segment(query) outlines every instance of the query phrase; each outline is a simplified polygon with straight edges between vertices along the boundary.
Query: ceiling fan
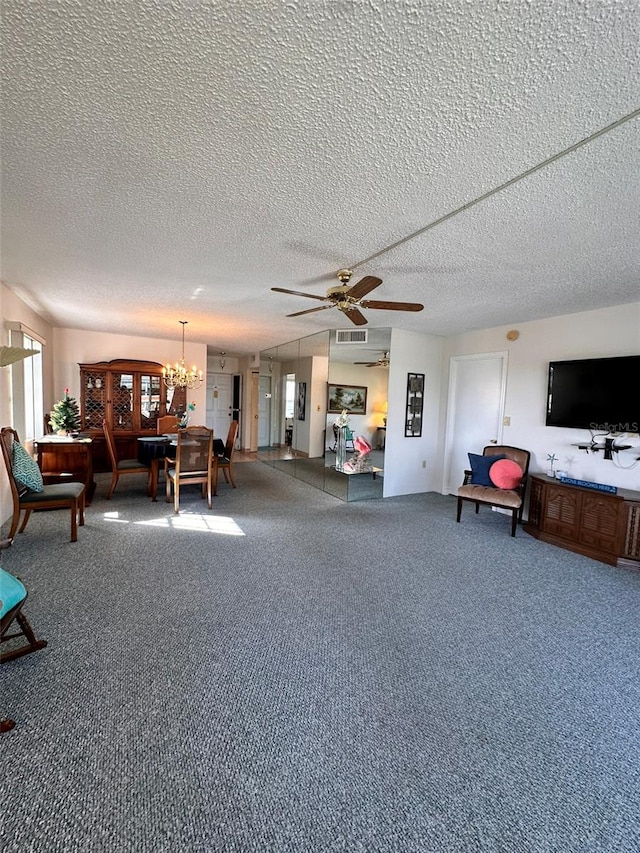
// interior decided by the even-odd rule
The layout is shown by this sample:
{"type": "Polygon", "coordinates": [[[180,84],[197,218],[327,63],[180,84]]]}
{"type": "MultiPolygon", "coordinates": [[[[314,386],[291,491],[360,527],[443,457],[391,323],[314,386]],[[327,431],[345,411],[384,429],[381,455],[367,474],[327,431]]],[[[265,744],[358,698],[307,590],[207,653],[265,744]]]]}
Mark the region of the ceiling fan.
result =
{"type": "Polygon", "coordinates": [[[424,305],[417,303],[365,300],[363,298],[382,283],[382,279],[372,276],[366,276],[354,285],[349,284],[353,271],[346,269],[341,269],[336,273],[341,285],[329,287],[325,296],[321,296],[275,287],[271,288],[272,291],[301,296],[329,303],[325,305],[293,313],[285,316],[293,317],[328,309],[335,306],[346,315],[354,324],[359,326],[367,324],[367,320],[359,308],[418,312],[424,309],[424,305]]]}
{"type": "Polygon", "coordinates": [[[389,352],[385,351],[381,357],[377,361],[371,362],[354,362],[354,364],[359,365],[364,365],[368,367],[375,367],[388,368],[390,364],[389,352]]]}

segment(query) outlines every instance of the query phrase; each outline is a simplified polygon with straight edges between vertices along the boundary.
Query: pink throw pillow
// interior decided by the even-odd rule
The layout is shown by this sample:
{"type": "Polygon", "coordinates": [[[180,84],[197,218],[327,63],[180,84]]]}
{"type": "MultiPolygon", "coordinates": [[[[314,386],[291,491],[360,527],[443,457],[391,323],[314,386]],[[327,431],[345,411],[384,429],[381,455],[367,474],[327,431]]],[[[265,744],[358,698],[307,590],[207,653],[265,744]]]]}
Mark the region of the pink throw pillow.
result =
{"type": "Polygon", "coordinates": [[[515,489],[521,482],[523,475],[523,471],[517,463],[509,459],[502,459],[495,462],[489,469],[489,476],[492,483],[499,489],[515,489]]]}

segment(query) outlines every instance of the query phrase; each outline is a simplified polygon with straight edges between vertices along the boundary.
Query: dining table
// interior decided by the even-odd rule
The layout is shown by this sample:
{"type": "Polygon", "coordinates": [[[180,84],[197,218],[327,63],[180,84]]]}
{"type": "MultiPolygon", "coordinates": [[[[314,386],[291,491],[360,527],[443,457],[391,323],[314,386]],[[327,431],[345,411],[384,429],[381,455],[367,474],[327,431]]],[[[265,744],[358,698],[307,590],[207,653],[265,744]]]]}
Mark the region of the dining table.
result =
{"type": "Polygon", "coordinates": [[[150,473],[149,494],[153,502],[157,500],[157,490],[159,475],[159,470],[160,462],[165,460],[165,458],[175,458],[177,443],[177,437],[161,435],[157,436],[144,436],[137,439],[138,448],[137,449],[138,461],[146,465],[150,465],[150,473]]]}
{"type": "MultiPolygon", "coordinates": [[[[164,434],[166,435],[144,436],[137,438],[138,448],[138,461],[150,467],[150,475],[149,494],[152,501],[157,501],[157,492],[160,464],[167,458],[175,458],[177,446],[177,434],[164,434]]],[[[225,448],[224,443],[221,439],[214,439],[213,446],[213,455],[224,455],[225,448]]]]}

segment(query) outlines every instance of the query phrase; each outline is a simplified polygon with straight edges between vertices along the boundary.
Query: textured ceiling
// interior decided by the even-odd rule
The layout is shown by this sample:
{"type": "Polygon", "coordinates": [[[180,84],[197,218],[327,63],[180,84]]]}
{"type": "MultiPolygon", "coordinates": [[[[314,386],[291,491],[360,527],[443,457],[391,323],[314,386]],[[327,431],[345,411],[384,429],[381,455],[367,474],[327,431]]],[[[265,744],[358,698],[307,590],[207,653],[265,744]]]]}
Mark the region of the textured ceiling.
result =
{"type": "Polygon", "coordinates": [[[639,117],[635,117],[522,180],[397,247],[361,262],[639,108],[640,6],[636,0],[548,0],[500,2],[489,0],[172,0],[3,0],[2,207],[2,280],[56,325],[159,337],[180,337],[179,319],[188,319],[188,337],[231,352],[251,352],[328,328],[347,328],[351,324],[335,309],[290,319],[283,315],[319,305],[305,298],[269,292],[272,285],[322,295],[338,267],[357,265],[356,275],[376,274],[385,280],[371,298],[424,302],[421,314],[367,310],[370,325],[446,334],[636,301],[639,297],[639,117]]]}

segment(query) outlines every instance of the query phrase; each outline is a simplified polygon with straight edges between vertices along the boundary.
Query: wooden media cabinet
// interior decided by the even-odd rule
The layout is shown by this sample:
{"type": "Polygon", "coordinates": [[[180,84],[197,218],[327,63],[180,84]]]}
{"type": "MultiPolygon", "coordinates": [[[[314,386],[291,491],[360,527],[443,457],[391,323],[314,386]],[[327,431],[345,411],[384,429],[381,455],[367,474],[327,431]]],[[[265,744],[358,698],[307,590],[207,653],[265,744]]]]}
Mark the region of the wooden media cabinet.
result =
{"type": "Polygon", "coordinates": [[[615,566],[640,569],[640,492],[620,488],[616,494],[565,483],[543,475],[530,475],[530,498],[528,519],[523,526],[525,531],[536,538],[615,566]]]}

